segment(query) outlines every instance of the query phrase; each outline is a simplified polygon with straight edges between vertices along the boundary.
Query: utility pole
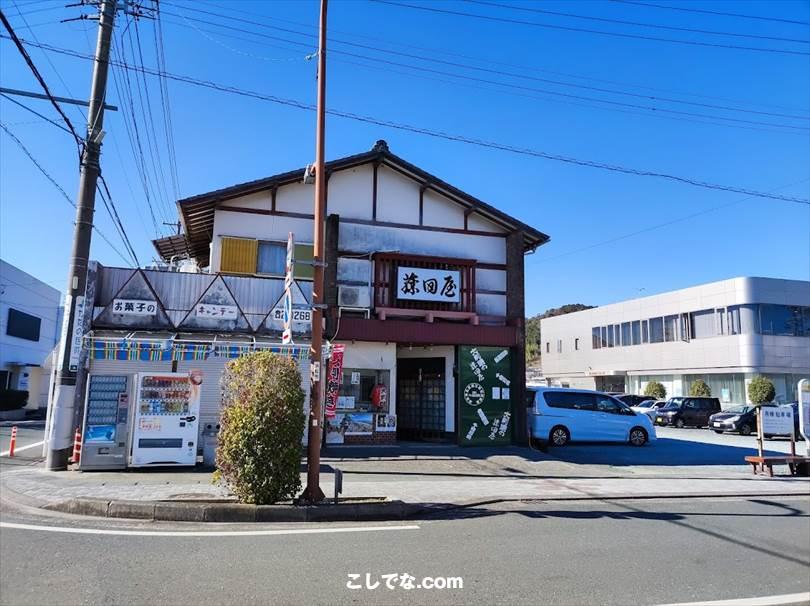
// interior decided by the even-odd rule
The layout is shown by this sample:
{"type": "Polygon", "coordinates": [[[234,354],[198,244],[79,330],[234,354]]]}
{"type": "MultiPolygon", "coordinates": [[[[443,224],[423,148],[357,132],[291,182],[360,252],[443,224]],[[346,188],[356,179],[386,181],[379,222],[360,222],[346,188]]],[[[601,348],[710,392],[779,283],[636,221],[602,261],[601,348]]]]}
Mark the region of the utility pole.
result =
{"type": "MultiPolygon", "coordinates": [[[[325,137],[326,65],[327,0],[321,0],[317,81],[318,89],[317,98],[314,221],[314,269],[310,364],[320,366],[322,357],[322,340],[324,307],[324,277],[325,193],[326,181],[324,153],[325,137]]],[[[303,502],[316,503],[324,500],[324,494],[319,485],[320,473],[320,454],[322,430],[322,379],[326,374],[325,370],[316,374],[312,379],[308,433],[307,484],[302,497],[303,502]]]]}
{"type": "Polygon", "coordinates": [[[50,433],[48,439],[47,470],[66,470],[72,443],[77,377],[82,371],[78,363],[82,325],[80,321],[85,305],[93,304],[84,300],[91,240],[96,189],[100,168],[99,164],[110,49],[117,0],[101,0],[98,34],[90,97],[86,138],[81,159],[77,210],[63,321],[62,337],[57,364],[56,388],[50,433]]]}

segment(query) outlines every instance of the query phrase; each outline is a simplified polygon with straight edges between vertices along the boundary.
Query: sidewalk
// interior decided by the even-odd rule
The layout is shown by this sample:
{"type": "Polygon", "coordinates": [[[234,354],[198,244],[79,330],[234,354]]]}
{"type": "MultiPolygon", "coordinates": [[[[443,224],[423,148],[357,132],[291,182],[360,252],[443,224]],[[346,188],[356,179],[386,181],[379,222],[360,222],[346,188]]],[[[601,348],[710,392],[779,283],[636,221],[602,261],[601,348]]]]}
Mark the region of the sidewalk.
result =
{"type": "MultiPolygon", "coordinates": [[[[328,498],[333,496],[335,467],[344,471],[342,502],[345,507],[332,505],[314,517],[318,519],[396,519],[426,511],[514,500],[552,500],[719,496],[810,495],[810,482],[807,478],[754,476],[747,466],[623,466],[576,464],[528,449],[465,449],[448,446],[402,446],[392,447],[347,447],[329,449],[322,459],[321,487],[328,498]]],[[[255,511],[236,505],[236,499],[223,487],[211,485],[211,471],[185,470],[151,470],[123,472],[48,472],[38,466],[9,471],[0,476],[3,499],[14,503],[69,512],[132,518],[125,514],[135,512],[139,518],[229,521],[227,511],[239,511],[236,521],[257,519],[255,511]]],[[[284,504],[266,507],[260,517],[264,521],[302,521],[301,509],[284,504]]]]}

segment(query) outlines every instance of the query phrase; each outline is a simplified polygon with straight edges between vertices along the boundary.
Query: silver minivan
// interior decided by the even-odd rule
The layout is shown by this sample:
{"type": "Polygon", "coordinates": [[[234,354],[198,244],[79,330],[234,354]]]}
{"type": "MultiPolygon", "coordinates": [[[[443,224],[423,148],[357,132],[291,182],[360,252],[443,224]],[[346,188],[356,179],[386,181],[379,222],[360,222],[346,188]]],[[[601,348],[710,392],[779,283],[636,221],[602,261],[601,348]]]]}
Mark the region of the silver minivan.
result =
{"type": "Polygon", "coordinates": [[[637,446],[656,440],[655,426],[647,415],[634,412],[629,406],[609,395],[594,391],[563,388],[527,386],[527,395],[533,393],[533,398],[528,399],[529,426],[533,440],[557,446],[563,446],[571,441],[624,442],[637,446]]]}

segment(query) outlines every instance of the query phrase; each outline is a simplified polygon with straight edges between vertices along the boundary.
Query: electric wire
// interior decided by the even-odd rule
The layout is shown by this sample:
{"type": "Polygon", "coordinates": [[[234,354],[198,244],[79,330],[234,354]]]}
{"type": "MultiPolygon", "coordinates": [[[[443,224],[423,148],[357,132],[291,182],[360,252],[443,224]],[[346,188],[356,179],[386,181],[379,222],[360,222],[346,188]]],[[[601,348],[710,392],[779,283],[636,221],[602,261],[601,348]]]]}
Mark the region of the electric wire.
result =
{"type": "MultiPolygon", "coordinates": [[[[8,128],[6,124],[0,121],[0,126],[4,131],[18,146],[41,173],[60,193],[65,200],[74,208],[76,208],[76,204],[57,181],[51,176],[16,135],[8,128]]],[[[124,262],[130,265],[131,261],[126,258],[121,252],[97,226],[93,225],[93,229],[124,262]]]]}
{"type": "Polygon", "coordinates": [[[707,9],[686,8],[682,6],[674,6],[662,5],[654,3],[629,0],[610,0],[619,3],[635,5],[644,7],[686,12],[702,14],[709,14],[717,16],[724,16],[748,19],[766,21],[776,22],[806,26],[810,25],[810,22],[774,17],[767,17],[754,15],[707,10],[707,9]]]}
{"type": "MultiPolygon", "coordinates": [[[[176,200],[180,198],[180,183],[177,165],[176,148],[174,137],[174,131],[168,83],[163,75],[158,77],[165,136],[167,140],[167,145],[174,196],[176,200]]],[[[161,72],[166,72],[165,47],[161,21],[160,4],[158,1],[153,28],[153,33],[156,51],[156,58],[158,67],[161,72]]]]}
{"type": "MultiPolygon", "coordinates": [[[[342,118],[441,139],[563,163],[631,175],[671,181],[706,189],[736,193],[774,200],[810,205],[810,199],[781,195],[758,191],[736,186],[723,185],[659,171],[648,170],[551,153],[541,150],[519,147],[503,143],[453,134],[427,128],[334,109],[326,109],[327,114],[342,118]]],[[[315,111],[315,106],[301,101],[258,92],[188,76],[166,72],[165,77],[172,80],[192,85],[309,111],[315,111]]],[[[90,60],[88,55],[71,50],[44,44],[38,46],[56,53],[90,60]]],[[[140,69],[149,74],[158,75],[159,71],[145,67],[137,68],[130,65],[129,70],[140,69]]],[[[23,41],[29,45],[35,45],[29,41],[23,41]]]]}
{"type": "Polygon", "coordinates": [[[18,101],[5,93],[0,93],[0,96],[24,109],[29,112],[37,116],[43,120],[53,125],[62,130],[68,134],[72,136],[71,131],[63,125],[51,119],[31,108],[18,101]]]}
{"type": "Polygon", "coordinates": [[[584,28],[559,25],[488,15],[484,15],[428,6],[423,6],[385,0],[367,0],[375,3],[429,12],[459,16],[489,21],[567,31],[633,39],[673,43],[677,44],[751,51],[801,56],[810,56],[810,52],[761,47],[754,47],[708,42],[694,41],[626,33],[614,32],[584,28]]]}

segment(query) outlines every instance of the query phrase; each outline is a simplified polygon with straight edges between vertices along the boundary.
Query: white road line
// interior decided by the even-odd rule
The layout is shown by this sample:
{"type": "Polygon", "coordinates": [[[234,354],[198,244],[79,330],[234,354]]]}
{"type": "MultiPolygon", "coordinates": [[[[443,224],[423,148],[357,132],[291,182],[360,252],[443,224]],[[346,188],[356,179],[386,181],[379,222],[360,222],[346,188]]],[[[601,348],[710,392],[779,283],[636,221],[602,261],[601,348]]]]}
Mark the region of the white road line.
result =
{"type": "MultiPolygon", "coordinates": [[[[46,442],[43,440],[38,442],[24,446],[20,447],[15,447],[15,453],[37,447],[42,445],[46,442]]],[[[8,456],[11,450],[5,450],[7,451],[0,452],[0,456],[8,456]]]]}
{"type": "Polygon", "coordinates": [[[661,605],[662,606],[776,606],[810,602],[810,592],[751,598],[746,598],[710,601],[706,601],[661,605]]]}
{"type": "Polygon", "coordinates": [[[417,530],[421,527],[415,525],[354,527],[320,528],[304,528],[273,530],[221,531],[151,531],[80,528],[49,526],[43,526],[5,522],[0,522],[0,528],[64,533],[98,535],[135,536],[194,537],[226,537],[310,534],[343,533],[410,530],[417,530]]]}

